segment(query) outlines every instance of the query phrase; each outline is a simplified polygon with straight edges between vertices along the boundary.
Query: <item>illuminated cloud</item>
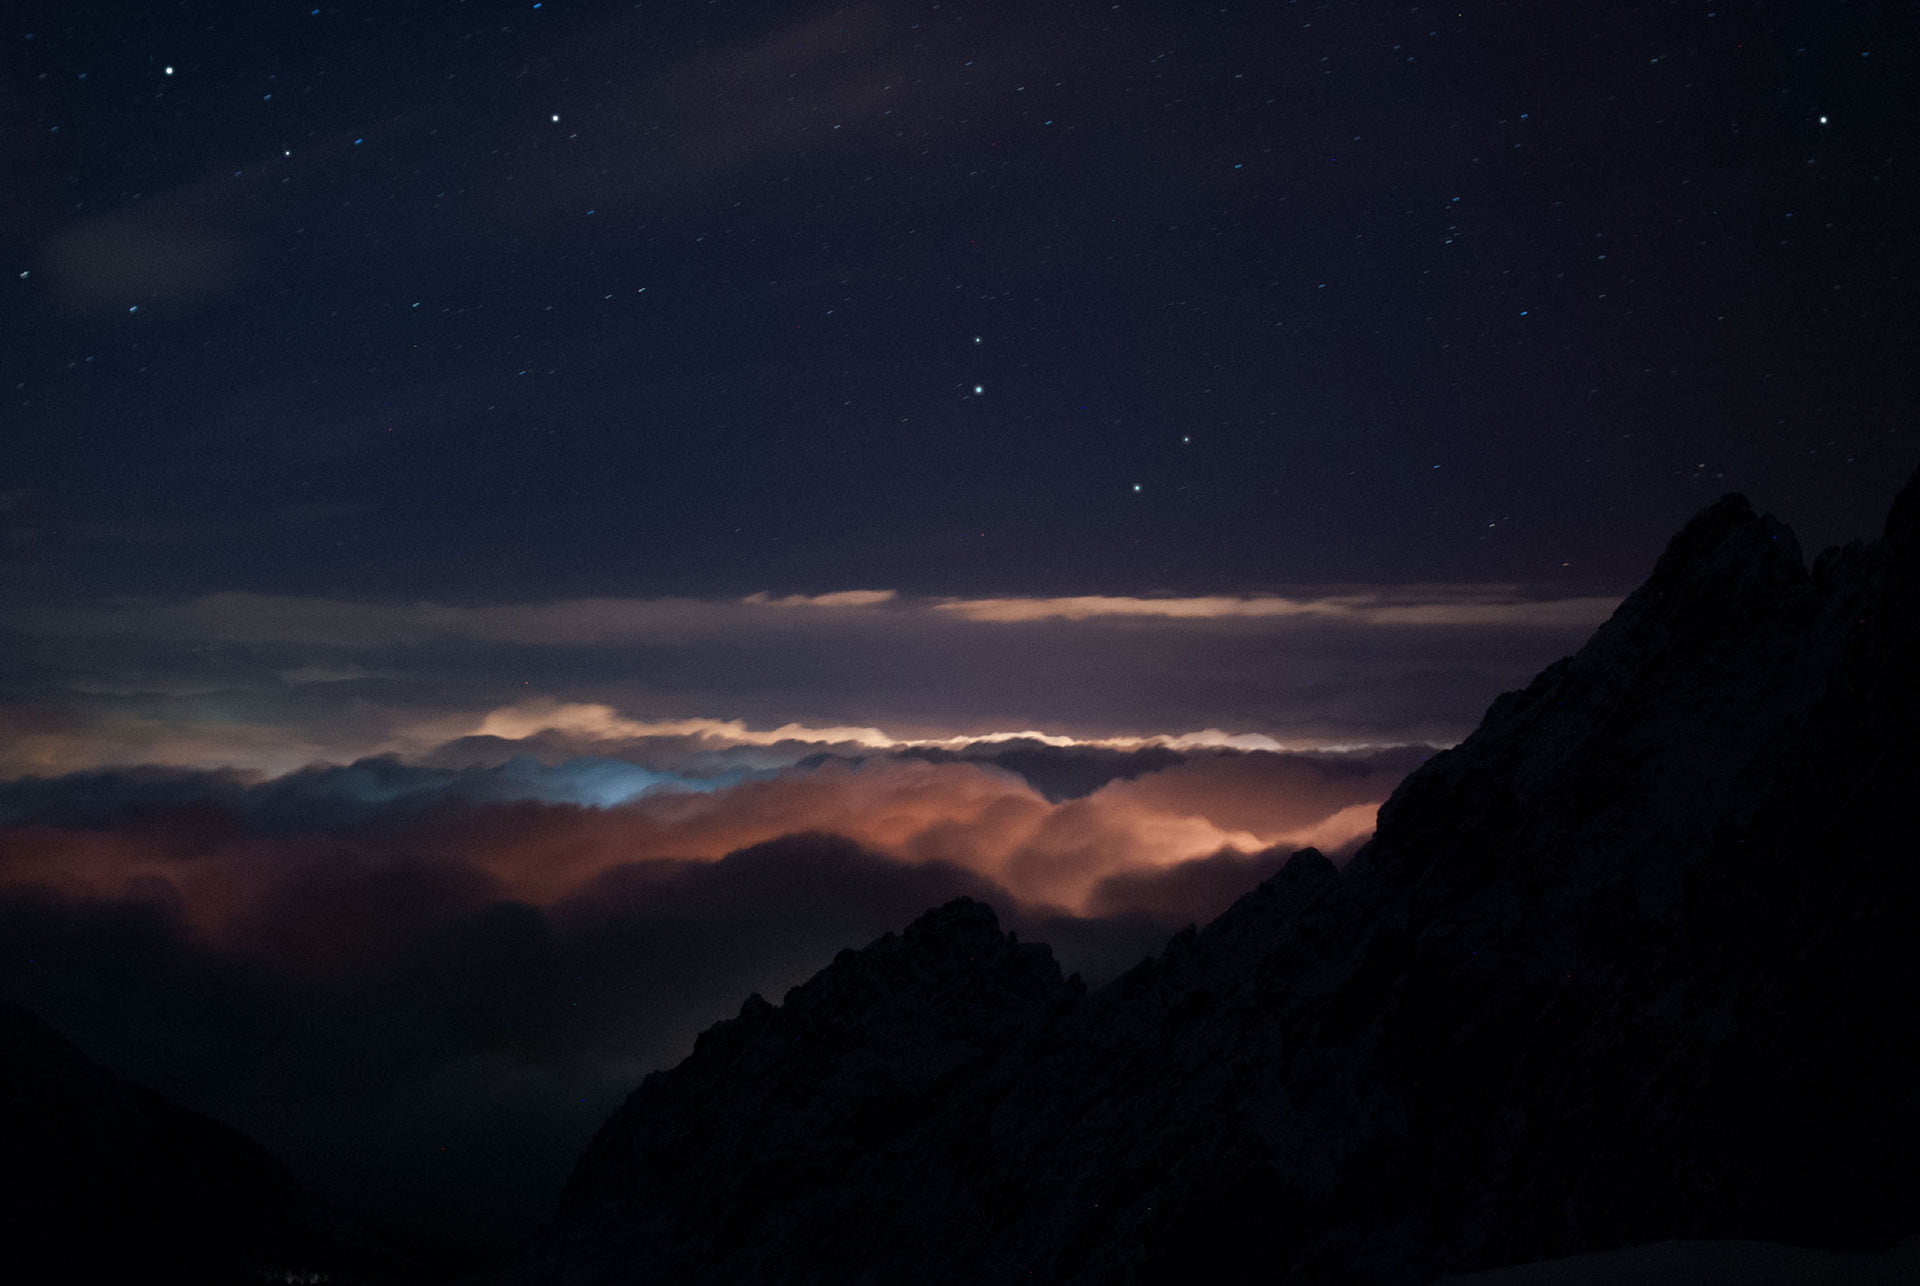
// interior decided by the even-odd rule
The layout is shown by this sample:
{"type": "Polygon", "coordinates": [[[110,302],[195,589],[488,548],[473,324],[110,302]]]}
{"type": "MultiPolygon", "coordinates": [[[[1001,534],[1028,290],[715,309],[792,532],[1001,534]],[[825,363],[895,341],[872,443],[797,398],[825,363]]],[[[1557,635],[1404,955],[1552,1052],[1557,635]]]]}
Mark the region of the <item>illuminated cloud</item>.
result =
{"type": "Polygon", "coordinates": [[[283,772],[317,760],[338,763],[385,752],[425,756],[454,741],[538,744],[540,753],[624,754],[621,743],[680,738],[692,753],[754,749],[768,768],[820,749],[880,750],[1023,741],[1066,747],[1276,750],[1451,743],[1467,732],[1492,698],[1577,644],[1608,599],[1532,600],[1508,586],[1446,586],[1167,599],[1088,595],[1059,598],[912,598],[882,589],[722,598],[587,598],[484,604],[360,600],[234,592],[184,598],[26,604],[0,624],[0,715],[14,735],[0,739],[0,774],[59,772],[138,762],[283,772]]]}
{"type": "Polygon", "coordinates": [[[773,596],[764,591],[749,595],[741,601],[747,604],[786,607],[815,607],[834,608],[879,606],[895,601],[898,596],[894,590],[849,590],[812,596],[800,595],[773,596]]]}
{"type": "MultiPolygon", "coordinates": [[[[242,767],[270,773],[283,773],[329,757],[332,746],[283,723],[255,723],[216,715],[189,719],[155,717],[136,709],[118,709],[110,699],[80,708],[41,704],[0,707],[0,721],[9,731],[0,741],[0,777],[52,776],[118,765],[146,764],[180,768],[242,767]]],[[[188,704],[199,704],[198,695],[184,697],[188,704]]]]}
{"type": "Polygon", "coordinates": [[[976,873],[1029,906],[1081,911],[1099,882],[1126,871],[1157,870],[1228,850],[1249,853],[1280,844],[1337,848],[1370,829],[1373,812],[1407,766],[1405,761],[1208,752],[1138,776],[1113,778],[1080,797],[1056,800],[992,759],[930,761],[902,753],[821,761],[704,780],[612,758],[581,758],[550,766],[520,757],[490,768],[433,768],[386,757],[266,778],[147,769],[0,785],[0,826],[10,822],[12,845],[0,861],[0,884],[42,883],[95,897],[122,897],[136,884],[160,879],[174,889],[200,930],[216,936],[289,861],[297,866],[323,837],[326,854],[384,852],[463,865],[484,873],[498,895],[543,905],[567,898],[607,871],[636,862],[709,860],[792,833],[833,833],[909,866],[935,862],[976,873]],[[189,817],[192,861],[182,865],[174,845],[147,842],[189,817]],[[205,831],[209,807],[229,820],[205,831]],[[141,817],[165,823],[155,833],[141,817]]]}
{"type": "Polygon", "coordinates": [[[1124,749],[1158,746],[1178,750],[1226,749],[1246,751],[1282,751],[1308,748],[1335,751],[1373,748],[1366,745],[1287,746],[1272,736],[1207,729],[1188,732],[1081,737],[1032,729],[926,737],[897,736],[873,726],[785,724],[758,730],[737,719],[694,718],[651,720],[629,718],[602,703],[564,703],[546,699],[531,699],[491,711],[471,725],[456,718],[434,720],[400,733],[400,741],[409,746],[469,736],[523,741],[549,732],[590,741],[633,741],[680,737],[696,738],[723,745],[770,746],[789,744],[869,749],[962,748],[1019,742],[1060,748],[1089,747],[1124,749]]]}
{"type": "Polygon", "coordinates": [[[770,730],[752,730],[743,721],[700,718],[659,720],[637,720],[624,717],[607,705],[591,703],[561,703],[537,699],[492,711],[465,735],[521,739],[549,730],[603,740],[666,737],[695,737],[732,745],[776,745],[786,741],[882,748],[902,744],[876,728],[841,726],[818,728],[789,723],[770,730]]]}
{"type": "Polygon", "coordinates": [[[1618,598],[1584,597],[1544,600],[1525,599],[1508,588],[1467,586],[1430,590],[1388,590],[1340,596],[1297,598],[1269,595],[1147,598],[1120,596],[1018,597],[944,600],[933,604],[931,609],[971,621],[1010,624],[1051,620],[1156,619],[1180,621],[1281,620],[1383,626],[1453,627],[1488,626],[1564,628],[1597,626],[1618,606],[1618,598]]]}
{"type": "MultiPolygon", "coordinates": [[[[620,760],[580,757],[549,765],[522,756],[479,769],[376,759],[273,776],[148,768],[0,784],[0,983],[115,1065],[140,1067],[143,1081],[258,1136],[328,1195],[370,1214],[445,1210],[447,1235],[483,1236],[540,1208],[595,1125],[644,1072],[680,1058],[696,1034],[755,990],[776,997],[849,943],[865,941],[960,893],[989,900],[1022,935],[1056,944],[1066,967],[1111,977],[1188,920],[1208,918],[1266,873],[1286,846],[1311,839],[1329,850],[1366,827],[1405,760],[1157,750],[1149,755],[998,741],[966,752],[1106,774],[1082,795],[1058,800],[996,761],[926,760],[904,750],[794,764],[737,780],[697,783],[620,760]]],[[[555,704],[525,721],[623,733],[619,715],[555,704]]],[[[675,749],[704,736],[590,743],[675,749]]]]}
{"type": "Polygon", "coordinates": [[[1342,625],[1405,628],[1588,628],[1606,619],[1619,602],[1610,597],[1527,598],[1508,586],[1396,587],[1317,597],[1262,595],[1151,598],[1102,596],[907,599],[890,590],[849,590],[809,596],[757,593],[738,600],[593,598],[467,606],[430,602],[384,603],[233,591],[177,601],[123,600],[81,608],[37,608],[32,622],[42,632],[113,633],[254,643],[285,642],[348,649],[370,649],[445,640],[551,646],[592,646],[678,637],[720,630],[785,630],[804,618],[850,631],[897,628],[906,621],[988,624],[1125,621],[1260,623],[1276,628],[1342,625]]]}

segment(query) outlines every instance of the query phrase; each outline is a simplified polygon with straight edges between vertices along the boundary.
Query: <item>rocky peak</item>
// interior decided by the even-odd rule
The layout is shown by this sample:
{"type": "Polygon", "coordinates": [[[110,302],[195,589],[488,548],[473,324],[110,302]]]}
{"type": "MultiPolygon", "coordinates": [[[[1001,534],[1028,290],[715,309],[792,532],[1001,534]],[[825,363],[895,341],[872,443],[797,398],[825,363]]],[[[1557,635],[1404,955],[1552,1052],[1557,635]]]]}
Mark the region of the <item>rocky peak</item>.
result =
{"type": "Polygon", "coordinates": [[[1793,532],[1772,516],[1758,514],[1744,497],[1731,493],[1700,512],[1673,538],[1651,573],[1575,655],[1548,667],[1526,688],[1497,698],[1474,734],[1413,772],[1382,809],[1375,841],[1357,866],[1410,859],[1425,863],[1472,849],[1476,865],[1515,850],[1558,850],[1569,863],[1586,856],[1608,861],[1625,849],[1657,857],[1698,838],[1700,828],[1756,808],[1792,732],[1819,700],[1847,642],[1857,600],[1878,593],[1878,546],[1849,562],[1825,559],[1821,578],[1809,575],[1793,532]]]}
{"type": "Polygon", "coordinates": [[[1687,523],[1647,579],[1580,651],[1494,703],[1476,733],[1412,774],[1383,809],[1376,837],[1343,871],[1307,850],[1212,924],[1177,936],[1163,955],[1084,1001],[1042,949],[1017,943],[978,902],[956,901],[834,962],[775,1007],[755,998],[676,1069],[647,1078],[582,1159],[564,1224],[519,1281],[1179,1281],[1246,1271],[1298,1283],[1424,1283],[1440,1272],[1676,1237],[1763,1237],[1866,1250],[1914,1231],[1920,1147],[1920,969],[1909,922],[1920,879],[1903,846],[1906,801],[1920,784],[1919,484],[1908,484],[1880,541],[1823,556],[1810,576],[1790,530],[1731,495],[1687,523]]]}
{"type": "Polygon", "coordinates": [[[1192,926],[1173,937],[1161,955],[1142,961],[1096,995],[1099,1003],[1107,1007],[1152,1006],[1147,993],[1158,992],[1160,1005],[1191,1005],[1197,992],[1211,993],[1251,974],[1272,955],[1297,953],[1302,946],[1295,931],[1298,921],[1316,897],[1336,879],[1337,867],[1318,850],[1310,847],[1296,851],[1281,869],[1238,899],[1206,927],[1192,926]]]}
{"type": "Polygon", "coordinates": [[[778,1234],[761,1223],[776,1207],[872,1168],[994,1064],[1011,1057],[1048,1022],[1077,1003],[1084,988],[1063,978],[1049,948],[1003,933],[991,907],[962,897],[924,914],[899,934],[888,933],[861,950],[844,950],[818,976],[790,990],[778,1007],[751,996],[738,1017],[708,1030],[679,1067],[650,1075],[593,1139],[568,1187],[564,1209],[587,1224],[640,1219],[656,1229],[645,1255],[624,1264],[609,1281],[659,1274],[674,1280],[725,1263],[729,1247],[778,1234]]]}
{"type": "Polygon", "coordinates": [[[1804,578],[1803,557],[1795,534],[1774,516],[1758,514],[1744,495],[1730,492],[1695,515],[1669,543],[1637,594],[1646,598],[1661,598],[1683,589],[1703,590],[1761,583],[1785,584],[1804,578]]]}
{"type": "Polygon", "coordinates": [[[845,949],[817,976],[790,990],[777,1008],[756,995],[749,997],[740,1018],[702,1034],[695,1053],[721,1059],[743,1045],[757,1042],[804,1043],[832,1036],[859,1041],[863,1033],[879,1027],[954,1034],[991,1027],[1007,1014],[1047,1008],[1078,994],[1078,985],[1064,980],[1048,946],[1020,943],[1014,934],[1003,933],[991,907],[963,896],[922,914],[900,934],[888,933],[861,950],[845,949]]]}

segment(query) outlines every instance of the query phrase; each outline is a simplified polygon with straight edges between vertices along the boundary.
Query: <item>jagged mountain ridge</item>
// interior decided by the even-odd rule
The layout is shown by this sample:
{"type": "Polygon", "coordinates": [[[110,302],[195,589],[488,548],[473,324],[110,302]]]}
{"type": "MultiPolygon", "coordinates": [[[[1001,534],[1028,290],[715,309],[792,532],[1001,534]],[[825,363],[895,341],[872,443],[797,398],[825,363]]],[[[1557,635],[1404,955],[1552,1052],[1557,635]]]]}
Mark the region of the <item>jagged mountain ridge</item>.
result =
{"type": "Polygon", "coordinates": [[[1732,495],[1703,511],[1674,539],[1648,579],[1578,653],[1494,703],[1477,732],[1412,774],[1383,809],[1375,839],[1341,872],[1309,850],[1215,921],[1100,991],[1085,996],[1037,950],[1002,937],[978,904],[957,903],[836,962],[777,1009],[755,998],[677,1068],[650,1076],[590,1146],[570,1184],[558,1227],[519,1270],[525,1281],[1160,1281],[1257,1262],[1262,1279],[1418,1283],[1442,1272],[1675,1237],[1753,1237],[1877,1249],[1920,1226],[1919,976],[1909,938],[1918,880],[1898,847],[1920,728],[1920,478],[1902,490],[1880,541],[1827,551],[1808,570],[1789,529],[1732,495]]]}

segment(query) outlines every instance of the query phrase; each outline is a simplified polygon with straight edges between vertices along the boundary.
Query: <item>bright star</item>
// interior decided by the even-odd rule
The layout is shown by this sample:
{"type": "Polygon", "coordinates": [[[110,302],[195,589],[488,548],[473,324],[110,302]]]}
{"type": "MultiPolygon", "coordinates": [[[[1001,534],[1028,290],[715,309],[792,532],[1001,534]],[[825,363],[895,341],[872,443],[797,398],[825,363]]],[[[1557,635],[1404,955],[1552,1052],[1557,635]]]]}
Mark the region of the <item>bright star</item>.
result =
{"type": "Polygon", "coordinates": [[[984,393],[984,387],[980,385],[974,385],[972,391],[975,395],[980,395],[984,393]]]}

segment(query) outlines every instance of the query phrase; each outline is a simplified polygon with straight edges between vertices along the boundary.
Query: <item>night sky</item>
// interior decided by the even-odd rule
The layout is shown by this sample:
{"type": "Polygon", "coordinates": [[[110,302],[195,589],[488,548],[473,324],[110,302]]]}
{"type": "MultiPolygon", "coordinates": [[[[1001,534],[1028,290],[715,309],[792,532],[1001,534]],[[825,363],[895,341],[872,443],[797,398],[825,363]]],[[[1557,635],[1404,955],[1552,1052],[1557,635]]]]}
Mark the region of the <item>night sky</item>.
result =
{"type": "Polygon", "coordinates": [[[1397,776],[1601,622],[1691,512],[1737,489],[1820,546],[1871,535],[1916,451],[1912,14],[1898,4],[1543,4],[455,3],[364,5],[125,3],[10,5],[0,66],[0,882],[13,939],[0,981],[112,1063],[258,1134],[312,1181],[380,1216],[470,1237],[521,1222],[610,1103],[754,986],[778,989],[942,895],[983,890],[1055,932],[1091,974],[1255,880],[1276,845],[1350,845],[1397,776]],[[527,1139],[508,1164],[432,1168],[482,1137],[527,1139]],[[1023,731],[1056,743],[1012,760],[977,738],[1023,731]],[[400,1055],[382,1035],[446,1022],[400,1055]],[[305,1078],[301,1112],[261,1086],[305,1078]],[[531,1018],[584,1003],[587,1027],[531,1018]]]}
{"type": "Polygon", "coordinates": [[[1395,6],[587,4],[553,4],[53,6],[9,18],[5,111],[8,413],[12,580],[32,593],[195,594],[222,590],[492,601],[572,595],[815,593],[874,586],[921,594],[1243,592],[1283,583],[1477,581],[1628,587],[1682,516],[1727,489],[1745,489],[1826,539],[1849,535],[1912,463],[1911,168],[1900,161],[1911,63],[1895,5],[1395,6]]]}

